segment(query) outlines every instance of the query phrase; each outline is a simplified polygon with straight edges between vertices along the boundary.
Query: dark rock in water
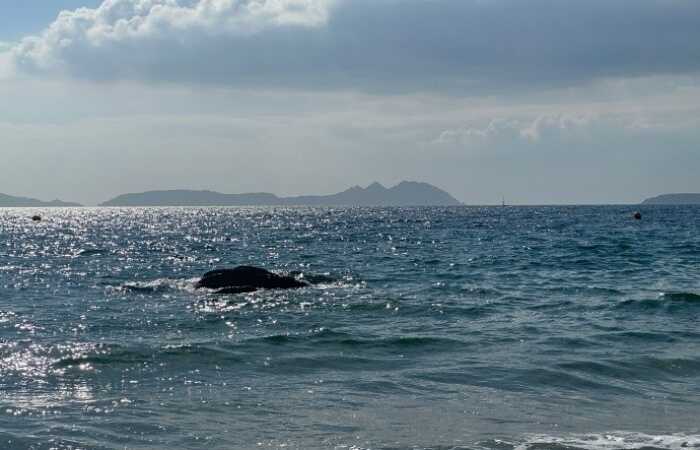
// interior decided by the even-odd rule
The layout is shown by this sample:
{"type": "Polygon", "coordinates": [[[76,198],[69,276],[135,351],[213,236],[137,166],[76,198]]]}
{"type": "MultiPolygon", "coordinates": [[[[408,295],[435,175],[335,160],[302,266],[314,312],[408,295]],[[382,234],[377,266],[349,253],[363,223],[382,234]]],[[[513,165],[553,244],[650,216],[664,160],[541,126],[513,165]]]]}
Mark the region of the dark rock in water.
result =
{"type": "Polygon", "coordinates": [[[232,294],[250,292],[260,289],[289,289],[306,287],[309,285],[290,276],[281,276],[273,273],[261,268],[246,266],[240,266],[233,269],[224,269],[212,271],[205,274],[197,284],[196,288],[218,289],[217,293],[226,294],[232,294]]]}
{"type": "Polygon", "coordinates": [[[641,220],[642,218],[642,216],[640,212],[636,212],[633,214],[633,218],[636,220],[641,220]]]}
{"type": "Polygon", "coordinates": [[[41,216],[37,215],[32,216],[32,221],[36,222],[40,222],[42,220],[41,216]]]}
{"type": "Polygon", "coordinates": [[[239,286],[237,287],[230,287],[219,289],[214,292],[217,294],[233,294],[248,293],[256,291],[260,289],[255,287],[249,286],[239,286]]]}

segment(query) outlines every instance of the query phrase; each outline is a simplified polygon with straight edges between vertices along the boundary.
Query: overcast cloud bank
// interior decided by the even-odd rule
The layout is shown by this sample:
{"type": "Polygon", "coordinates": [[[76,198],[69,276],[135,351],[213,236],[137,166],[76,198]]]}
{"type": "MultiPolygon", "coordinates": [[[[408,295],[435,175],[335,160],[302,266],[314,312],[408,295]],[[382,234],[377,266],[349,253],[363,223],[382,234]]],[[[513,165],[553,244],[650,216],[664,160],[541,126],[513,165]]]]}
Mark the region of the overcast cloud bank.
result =
{"type": "Polygon", "coordinates": [[[50,75],[59,74],[88,79],[166,81],[244,86],[323,88],[354,88],[372,91],[410,90],[484,92],[494,89],[572,85],[600,78],[692,73],[700,70],[700,2],[693,0],[589,0],[583,1],[529,0],[107,0],[98,8],[63,12],[40,36],[27,37],[12,49],[14,64],[23,73],[50,75]]]}

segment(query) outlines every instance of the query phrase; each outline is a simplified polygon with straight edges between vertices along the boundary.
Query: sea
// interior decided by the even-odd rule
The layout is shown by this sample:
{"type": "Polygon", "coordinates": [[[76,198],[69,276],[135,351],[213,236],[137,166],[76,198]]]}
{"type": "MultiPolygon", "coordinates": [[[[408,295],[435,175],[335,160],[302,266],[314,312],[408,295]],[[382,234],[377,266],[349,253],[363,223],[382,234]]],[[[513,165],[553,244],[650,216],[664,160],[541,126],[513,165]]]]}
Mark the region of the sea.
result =
{"type": "Polygon", "coordinates": [[[530,450],[700,449],[700,206],[535,206],[531,207],[368,208],[162,208],[0,209],[0,450],[155,449],[530,450]],[[208,270],[251,264],[308,281],[308,288],[225,295],[195,288],[196,281],[208,270]],[[631,217],[639,209],[642,221],[631,217]]]}

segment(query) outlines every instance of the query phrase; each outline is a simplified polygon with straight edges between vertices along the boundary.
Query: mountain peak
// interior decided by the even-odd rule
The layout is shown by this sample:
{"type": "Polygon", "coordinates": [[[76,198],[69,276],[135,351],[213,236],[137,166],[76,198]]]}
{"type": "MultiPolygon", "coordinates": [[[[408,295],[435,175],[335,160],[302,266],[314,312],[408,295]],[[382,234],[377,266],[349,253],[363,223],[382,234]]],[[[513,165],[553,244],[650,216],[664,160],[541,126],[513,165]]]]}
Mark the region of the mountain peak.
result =
{"type": "Polygon", "coordinates": [[[0,193],[0,207],[74,207],[83,206],[79,204],[71,202],[65,202],[57,199],[49,202],[44,201],[32,198],[10,196],[10,195],[0,193]]]}
{"type": "Polygon", "coordinates": [[[259,193],[235,194],[225,194],[209,191],[189,191],[185,190],[165,191],[152,191],[135,194],[122,195],[102,204],[102,206],[280,206],[284,205],[293,206],[299,205],[310,206],[456,206],[461,204],[448,193],[427,183],[405,182],[388,189],[378,182],[374,182],[366,188],[355,186],[337,194],[327,195],[313,195],[293,197],[279,197],[273,194],[259,193]]]}
{"type": "Polygon", "coordinates": [[[386,188],[380,183],[375,181],[366,188],[366,190],[386,190],[386,188]]]}

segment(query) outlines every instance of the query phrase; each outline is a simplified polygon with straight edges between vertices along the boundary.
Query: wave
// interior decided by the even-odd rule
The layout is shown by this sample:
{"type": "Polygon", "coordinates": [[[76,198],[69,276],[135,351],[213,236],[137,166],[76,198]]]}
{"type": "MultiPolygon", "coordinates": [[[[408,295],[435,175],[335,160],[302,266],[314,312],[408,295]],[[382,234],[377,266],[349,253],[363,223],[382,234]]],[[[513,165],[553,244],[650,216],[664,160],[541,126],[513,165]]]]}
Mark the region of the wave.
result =
{"type": "Polygon", "coordinates": [[[700,376],[700,360],[680,357],[666,358],[645,356],[627,359],[590,361],[576,361],[560,363],[556,365],[563,370],[597,376],[629,382],[644,380],[657,381],[665,379],[692,378],[700,376]]]}
{"type": "Polygon", "coordinates": [[[395,300],[374,301],[342,304],[344,310],[357,314],[373,315],[379,313],[389,311],[400,311],[401,317],[420,317],[422,318],[434,316],[463,317],[473,319],[484,318],[498,313],[502,305],[493,303],[473,304],[459,305],[440,303],[430,303],[422,304],[408,303],[403,303],[399,300],[395,300]]]}
{"type": "Polygon", "coordinates": [[[633,432],[611,432],[609,433],[585,434],[574,434],[567,436],[535,435],[527,436],[526,442],[515,445],[513,450],[643,450],[685,450],[695,448],[700,448],[700,434],[649,434],[633,432]]]}
{"type": "Polygon", "coordinates": [[[292,271],[287,274],[288,275],[307,282],[313,285],[316,284],[331,284],[340,281],[339,279],[333,276],[329,273],[318,274],[299,271],[292,271]]]}
{"type": "Polygon", "coordinates": [[[622,341],[628,343],[638,341],[650,343],[674,342],[677,340],[674,336],[667,332],[637,331],[621,331],[617,332],[609,332],[592,336],[600,341],[613,342],[618,342],[622,341]]]}
{"type": "Polygon", "coordinates": [[[221,365],[254,360],[261,355],[278,354],[278,361],[293,370],[298,363],[299,368],[315,366],[351,368],[353,361],[364,367],[383,366],[386,354],[433,354],[437,352],[453,351],[466,345],[458,340],[425,336],[401,337],[358,337],[345,333],[328,330],[322,330],[317,332],[292,335],[281,334],[238,340],[213,340],[177,345],[138,345],[124,346],[116,343],[96,345],[76,351],[64,351],[58,352],[48,349],[37,356],[45,359],[43,371],[49,373],[49,367],[62,372],[74,368],[116,368],[116,366],[137,364],[146,361],[179,364],[206,363],[214,361],[221,365]]]}
{"type": "Polygon", "coordinates": [[[644,311],[653,311],[661,309],[671,312],[678,310],[683,310],[689,308],[694,308],[700,305],[700,294],[689,292],[662,292],[656,298],[628,299],[615,304],[615,308],[620,309],[634,309],[644,311]]]}
{"type": "Polygon", "coordinates": [[[665,292],[660,294],[660,298],[671,301],[680,302],[691,302],[700,304],[700,294],[693,293],[689,292],[669,292],[667,293],[665,292]]]}
{"type": "Polygon", "coordinates": [[[142,281],[135,281],[127,282],[117,286],[108,286],[108,289],[119,292],[155,293],[159,293],[169,291],[179,291],[194,292],[196,289],[196,284],[199,278],[181,279],[159,278],[154,280],[142,281]]]}
{"type": "MultiPolygon", "coordinates": [[[[110,352],[110,347],[100,344],[96,344],[73,342],[50,345],[35,344],[30,341],[21,341],[5,344],[0,341],[0,377],[6,379],[15,376],[37,380],[53,375],[62,375],[64,371],[71,364],[63,364],[63,361],[73,360],[77,361],[91,356],[99,357],[110,352]]],[[[83,369],[89,369],[85,365],[83,369]]]]}
{"type": "MultiPolygon", "coordinates": [[[[574,434],[557,436],[544,434],[529,434],[516,441],[512,441],[508,439],[493,439],[477,442],[473,444],[456,446],[452,445],[411,446],[371,447],[381,450],[539,450],[684,450],[700,448],[700,435],[679,433],[675,434],[651,434],[636,432],[613,431],[606,433],[574,434]]],[[[369,448],[348,445],[335,447],[341,449],[354,450],[369,450],[369,448]]]]}
{"type": "Polygon", "coordinates": [[[313,343],[315,348],[322,344],[345,347],[349,349],[390,349],[397,350],[424,349],[447,350],[467,345],[460,340],[425,336],[386,337],[366,338],[358,338],[346,333],[342,333],[329,330],[324,330],[318,333],[303,335],[275,335],[243,341],[249,343],[262,342],[275,345],[285,345],[313,343]]]}
{"type": "Polygon", "coordinates": [[[177,345],[126,347],[115,344],[103,345],[99,350],[79,355],[69,355],[54,361],[53,367],[59,369],[78,367],[87,365],[97,367],[111,367],[121,364],[129,365],[149,361],[155,361],[172,360],[176,362],[190,360],[209,362],[214,361],[221,362],[239,362],[243,359],[234,352],[235,348],[229,348],[214,342],[205,342],[207,343],[177,345]]]}
{"type": "Polygon", "coordinates": [[[582,374],[571,373],[567,371],[544,368],[518,369],[478,364],[474,363],[468,371],[461,368],[434,370],[422,370],[408,375],[413,379],[444,385],[482,387],[513,393],[522,392],[532,393],[539,392],[549,395],[554,391],[573,393],[586,391],[605,392],[616,394],[632,394],[632,390],[625,387],[610,383],[606,380],[595,380],[582,374]]]}
{"type": "Polygon", "coordinates": [[[108,250],[96,248],[97,249],[86,249],[82,250],[76,254],[76,257],[87,257],[101,255],[109,253],[109,251],[108,250]]]}

